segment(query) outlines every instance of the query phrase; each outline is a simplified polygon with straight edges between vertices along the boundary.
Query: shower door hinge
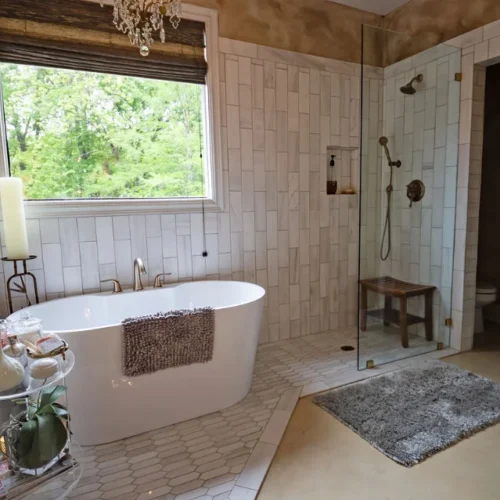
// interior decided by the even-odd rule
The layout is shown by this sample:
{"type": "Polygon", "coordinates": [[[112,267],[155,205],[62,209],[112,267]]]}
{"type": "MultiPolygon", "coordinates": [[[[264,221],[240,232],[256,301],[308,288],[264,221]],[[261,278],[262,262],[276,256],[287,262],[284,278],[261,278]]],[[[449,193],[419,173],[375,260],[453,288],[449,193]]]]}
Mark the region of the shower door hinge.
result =
{"type": "Polygon", "coordinates": [[[463,76],[461,72],[459,73],[455,73],[455,81],[460,82],[462,81],[463,76]]]}
{"type": "Polygon", "coordinates": [[[450,327],[454,326],[453,325],[453,321],[452,318],[446,318],[445,321],[445,326],[450,327]]]}

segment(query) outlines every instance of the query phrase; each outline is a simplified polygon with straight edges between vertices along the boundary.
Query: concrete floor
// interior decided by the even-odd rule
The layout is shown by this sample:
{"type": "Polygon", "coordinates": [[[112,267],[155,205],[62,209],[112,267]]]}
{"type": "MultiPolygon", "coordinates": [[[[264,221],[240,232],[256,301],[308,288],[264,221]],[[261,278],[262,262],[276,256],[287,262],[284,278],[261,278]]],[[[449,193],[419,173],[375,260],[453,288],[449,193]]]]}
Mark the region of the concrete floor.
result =
{"type": "MultiPolygon", "coordinates": [[[[441,452],[413,468],[405,468],[389,459],[331,416],[312,403],[311,398],[304,398],[298,404],[273,462],[258,499],[263,500],[285,499],[290,500],[363,500],[500,500],[500,424],[492,427],[441,452]]],[[[490,378],[500,383],[500,347],[482,349],[448,358],[445,361],[490,378]]]]}

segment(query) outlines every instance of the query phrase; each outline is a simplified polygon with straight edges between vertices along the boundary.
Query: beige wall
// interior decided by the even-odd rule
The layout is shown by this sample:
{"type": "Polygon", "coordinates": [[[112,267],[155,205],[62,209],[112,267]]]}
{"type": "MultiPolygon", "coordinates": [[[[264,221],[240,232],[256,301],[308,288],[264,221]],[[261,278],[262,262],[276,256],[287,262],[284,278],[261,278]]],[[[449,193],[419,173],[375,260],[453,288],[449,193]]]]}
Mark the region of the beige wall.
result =
{"type": "Polygon", "coordinates": [[[413,0],[394,11],[384,18],[384,27],[388,29],[409,34],[413,38],[401,51],[401,45],[392,48],[396,53],[392,55],[393,60],[404,58],[487,24],[500,19],[500,0],[413,0]]]}
{"type": "Polygon", "coordinates": [[[386,61],[392,63],[496,20],[500,18],[500,0],[413,0],[384,17],[323,0],[187,0],[192,3],[218,9],[220,14],[220,36],[228,38],[303,53],[352,62],[360,62],[361,42],[361,27],[363,23],[409,34],[411,38],[402,43],[400,39],[387,40],[386,61]]]}
{"type": "MultiPolygon", "coordinates": [[[[360,62],[361,42],[361,24],[367,24],[382,27],[411,35],[411,39],[402,43],[398,38],[385,41],[388,46],[387,60],[391,63],[496,20],[500,18],[500,0],[413,0],[384,18],[380,16],[324,0],[187,0],[187,2],[219,10],[220,36],[228,38],[291,51],[351,62],[360,62]]],[[[372,60],[375,65],[379,60],[372,60]]]]}
{"type": "Polygon", "coordinates": [[[213,8],[218,8],[220,13],[220,36],[252,43],[308,54],[352,62],[360,62],[361,40],[361,23],[382,26],[383,17],[323,0],[187,0],[191,3],[213,8]]]}
{"type": "MultiPolygon", "coordinates": [[[[185,2],[219,10],[219,35],[222,37],[290,51],[350,62],[360,62],[361,42],[361,27],[363,23],[382,27],[383,17],[324,0],[187,0],[185,2]]],[[[27,20],[10,19],[7,11],[6,19],[0,16],[0,29],[13,33],[37,30],[39,36],[62,39],[74,37],[76,31],[81,39],[82,32],[73,27],[55,27],[45,22],[38,23],[27,28],[27,20]]],[[[109,44],[110,33],[98,33],[90,34],[86,29],[85,36],[98,43],[109,44]]],[[[127,39],[117,33],[112,43],[127,39]]]]}

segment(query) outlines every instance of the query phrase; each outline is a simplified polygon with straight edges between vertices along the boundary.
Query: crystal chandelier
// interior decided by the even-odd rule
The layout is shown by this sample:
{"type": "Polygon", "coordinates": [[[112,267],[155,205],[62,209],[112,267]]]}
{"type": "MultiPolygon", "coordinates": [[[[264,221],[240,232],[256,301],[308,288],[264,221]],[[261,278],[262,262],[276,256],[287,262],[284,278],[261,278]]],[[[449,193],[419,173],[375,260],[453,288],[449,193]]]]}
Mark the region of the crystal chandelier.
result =
{"type": "Polygon", "coordinates": [[[141,56],[147,56],[153,43],[153,32],[158,31],[161,42],[165,43],[164,16],[169,16],[172,25],[176,30],[181,20],[181,6],[182,0],[114,0],[114,23],[118,30],[128,35],[132,45],[139,47],[141,56]]]}

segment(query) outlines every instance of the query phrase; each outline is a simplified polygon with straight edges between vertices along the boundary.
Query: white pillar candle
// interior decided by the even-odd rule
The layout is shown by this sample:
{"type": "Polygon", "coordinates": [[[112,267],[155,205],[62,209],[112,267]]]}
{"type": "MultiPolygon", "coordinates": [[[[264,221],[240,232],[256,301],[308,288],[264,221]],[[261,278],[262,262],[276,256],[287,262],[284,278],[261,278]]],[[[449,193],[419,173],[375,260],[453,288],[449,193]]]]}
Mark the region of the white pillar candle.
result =
{"type": "Polygon", "coordinates": [[[7,250],[7,257],[11,259],[24,259],[29,256],[28,243],[23,198],[23,187],[21,178],[10,177],[0,178],[0,197],[4,227],[5,243],[7,250]]]}

